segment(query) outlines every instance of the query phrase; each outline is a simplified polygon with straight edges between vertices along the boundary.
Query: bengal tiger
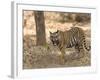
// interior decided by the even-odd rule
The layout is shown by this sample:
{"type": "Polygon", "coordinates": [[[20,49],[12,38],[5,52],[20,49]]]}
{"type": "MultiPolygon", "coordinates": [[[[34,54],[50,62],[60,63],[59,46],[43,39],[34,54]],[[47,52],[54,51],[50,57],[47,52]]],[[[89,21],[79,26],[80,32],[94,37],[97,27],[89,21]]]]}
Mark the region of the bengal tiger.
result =
{"type": "MultiPolygon", "coordinates": [[[[52,33],[51,31],[50,34],[50,39],[54,46],[58,46],[59,50],[60,48],[61,54],[61,58],[63,62],[62,63],[66,62],[65,61],[64,57],[65,53],[65,48],[70,48],[74,47],[78,52],[80,54],[82,50],[83,53],[84,51],[85,50],[90,51],[91,47],[89,46],[88,48],[86,42],[86,38],[84,30],[78,27],[73,27],[69,30],[65,31],[56,30],[58,31],[52,33]]],[[[79,57],[80,57],[80,58],[84,56],[80,55],[79,57]]]]}

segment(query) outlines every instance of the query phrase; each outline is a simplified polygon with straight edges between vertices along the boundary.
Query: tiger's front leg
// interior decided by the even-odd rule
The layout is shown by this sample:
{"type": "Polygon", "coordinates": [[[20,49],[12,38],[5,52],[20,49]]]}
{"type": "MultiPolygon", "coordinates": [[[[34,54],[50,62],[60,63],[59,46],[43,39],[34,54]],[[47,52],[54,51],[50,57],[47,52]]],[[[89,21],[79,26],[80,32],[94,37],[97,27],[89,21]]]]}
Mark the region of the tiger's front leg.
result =
{"type": "Polygon", "coordinates": [[[61,51],[60,58],[60,64],[65,64],[65,57],[64,59],[65,53],[65,48],[61,48],[60,51],[61,51]]]}

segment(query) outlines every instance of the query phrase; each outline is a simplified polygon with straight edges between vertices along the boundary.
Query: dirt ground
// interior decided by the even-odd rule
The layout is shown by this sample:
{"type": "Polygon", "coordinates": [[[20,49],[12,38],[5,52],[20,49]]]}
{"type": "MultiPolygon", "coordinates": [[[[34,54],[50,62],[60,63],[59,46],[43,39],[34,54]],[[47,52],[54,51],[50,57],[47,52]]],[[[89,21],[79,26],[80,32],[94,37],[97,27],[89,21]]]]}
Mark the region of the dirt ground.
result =
{"type": "Polygon", "coordinates": [[[24,57],[23,59],[24,63],[23,65],[24,69],[39,68],[47,68],[62,67],[75,67],[86,66],[90,66],[91,63],[89,62],[91,62],[90,53],[87,53],[84,55],[85,56],[79,59],[78,60],[76,56],[75,58],[75,54],[77,53],[73,52],[73,49],[66,50],[67,54],[66,52],[65,59],[66,59],[65,64],[61,65],[63,64],[60,64],[60,57],[59,57],[61,53],[59,52],[57,47],[49,46],[49,48],[48,48],[41,46],[34,46],[26,50],[24,50],[24,57]],[[71,53],[72,52],[74,53],[71,53]]]}
{"type": "MultiPolygon", "coordinates": [[[[58,47],[53,46],[50,40],[50,36],[49,31],[53,32],[57,30],[58,29],[63,31],[65,30],[69,30],[71,28],[72,24],[71,22],[62,23],[54,21],[53,19],[55,14],[54,13],[50,14],[48,13],[46,14],[45,12],[46,19],[45,17],[46,22],[45,20],[46,30],[46,38],[47,44],[43,46],[36,46],[36,29],[33,13],[34,12],[30,11],[28,12],[24,12],[24,20],[26,23],[24,25],[23,30],[24,28],[23,43],[23,68],[26,69],[44,68],[49,68],[66,67],[73,67],[90,66],[91,64],[91,52],[87,52],[86,50],[86,55],[85,53],[84,57],[78,59],[76,56],[77,53],[76,53],[74,48],[66,48],[65,60],[65,64],[60,64],[60,57],[59,57],[61,54],[60,49],[59,51],[58,47]],[[52,15],[52,17],[49,16],[52,15]]],[[[87,46],[88,45],[90,45],[91,41],[91,27],[90,23],[83,24],[81,23],[75,26],[80,27],[81,27],[84,31],[86,35],[87,46]]]]}

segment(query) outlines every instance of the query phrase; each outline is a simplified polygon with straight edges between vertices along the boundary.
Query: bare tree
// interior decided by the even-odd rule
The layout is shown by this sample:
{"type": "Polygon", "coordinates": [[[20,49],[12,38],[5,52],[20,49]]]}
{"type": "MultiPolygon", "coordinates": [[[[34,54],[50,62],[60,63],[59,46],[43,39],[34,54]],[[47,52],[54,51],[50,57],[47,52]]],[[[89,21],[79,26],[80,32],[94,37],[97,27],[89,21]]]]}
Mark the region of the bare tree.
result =
{"type": "Polygon", "coordinates": [[[44,12],[42,11],[35,11],[34,13],[35,17],[36,29],[37,41],[37,45],[45,45],[46,43],[45,29],[45,25],[44,16],[44,12]]]}

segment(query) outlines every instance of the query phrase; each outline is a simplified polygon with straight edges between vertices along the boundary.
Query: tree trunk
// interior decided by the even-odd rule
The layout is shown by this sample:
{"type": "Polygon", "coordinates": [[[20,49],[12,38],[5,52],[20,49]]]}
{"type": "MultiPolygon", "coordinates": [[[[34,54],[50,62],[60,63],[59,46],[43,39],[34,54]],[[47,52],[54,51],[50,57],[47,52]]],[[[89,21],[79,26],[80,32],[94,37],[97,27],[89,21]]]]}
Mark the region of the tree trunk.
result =
{"type": "Polygon", "coordinates": [[[36,36],[37,34],[36,38],[37,36],[37,40],[36,44],[39,45],[45,45],[46,43],[45,29],[45,25],[44,16],[44,12],[42,11],[35,11],[34,13],[35,17],[36,29],[36,36]]]}

